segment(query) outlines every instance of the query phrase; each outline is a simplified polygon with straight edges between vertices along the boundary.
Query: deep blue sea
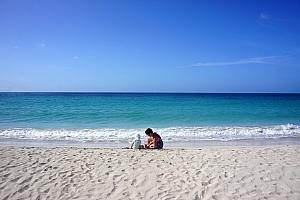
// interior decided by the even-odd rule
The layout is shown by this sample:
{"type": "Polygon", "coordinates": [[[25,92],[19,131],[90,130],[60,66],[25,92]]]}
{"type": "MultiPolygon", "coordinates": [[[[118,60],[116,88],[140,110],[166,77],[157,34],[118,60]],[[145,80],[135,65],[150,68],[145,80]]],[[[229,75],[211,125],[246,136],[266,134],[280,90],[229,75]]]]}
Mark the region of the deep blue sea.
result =
{"type": "Polygon", "coordinates": [[[126,140],[138,133],[142,134],[147,127],[151,127],[165,138],[182,140],[207,139],[217,139],[226,140],[250,138],[261,138],[300,137],[300,94],[219,94],[153,93],[0,93],[0,138],[59,140],[96,141],[107,140],[126,140]]]}

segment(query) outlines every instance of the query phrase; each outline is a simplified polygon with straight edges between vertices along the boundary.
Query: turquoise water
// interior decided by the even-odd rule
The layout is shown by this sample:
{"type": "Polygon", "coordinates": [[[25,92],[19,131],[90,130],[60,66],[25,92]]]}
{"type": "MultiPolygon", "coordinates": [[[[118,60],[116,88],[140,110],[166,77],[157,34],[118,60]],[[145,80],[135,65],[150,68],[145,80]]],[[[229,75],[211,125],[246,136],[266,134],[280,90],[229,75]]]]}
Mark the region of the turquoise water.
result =
{"type": "Polygon", "coordinates": [[[50,128],[127,128],[152,127],[193,126],[230,125],[269,125],[293,123],[300,124],[300,95],[290,94],[149,94],[105,93],[0,93],[0,128],[19,127],[50,128]]]}
{"type": "Polygon", "coordinates": [[[117,93],[0,93],[0,135],[7,137],[11,134],[15,137],[22,135],[42,135],[50,134],[55,135],[55,131],[59,132],[59,136],[81,134],[80,138],[90,134],[106,137],[112,137],[125,132],[136,133],[148,127],[152,127],[161,131],[177,135],[196,137],[202,134],[208,129],[211,137],[220,134],[225,134],[239,131],[237,135],[246,133],[253,136],[252,128],[259,132],[266,130],[276,135],[281,134],[283,130],[290,129],[289,134],[297,135],[300,122],[300,94],[193,94],[117,93]],[[276,132],[278,126],[283,128],[279,128],[281,132],[276,132]]]}

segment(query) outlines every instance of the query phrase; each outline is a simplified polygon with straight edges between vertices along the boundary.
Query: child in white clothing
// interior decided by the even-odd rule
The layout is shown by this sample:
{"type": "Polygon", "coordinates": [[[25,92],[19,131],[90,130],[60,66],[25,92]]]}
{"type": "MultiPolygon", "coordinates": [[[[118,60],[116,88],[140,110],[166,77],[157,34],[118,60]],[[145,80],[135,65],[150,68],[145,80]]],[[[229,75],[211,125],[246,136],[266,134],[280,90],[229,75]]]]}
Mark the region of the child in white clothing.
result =
{"type": "Polygon", "coordinates": [[[131,149],[140,149],[142,145],[141,144],[141,139],[140,134],[136,134],[136,136],[132,142],[131,147],[131,149]]]}

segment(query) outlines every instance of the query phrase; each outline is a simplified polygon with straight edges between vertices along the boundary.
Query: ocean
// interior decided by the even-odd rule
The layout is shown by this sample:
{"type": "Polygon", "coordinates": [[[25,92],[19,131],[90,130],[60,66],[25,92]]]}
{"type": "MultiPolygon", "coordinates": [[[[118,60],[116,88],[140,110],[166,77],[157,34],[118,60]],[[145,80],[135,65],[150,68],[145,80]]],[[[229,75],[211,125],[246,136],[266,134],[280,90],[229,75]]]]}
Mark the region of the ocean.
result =
{"type": "Polygon", "coordinates": [[[139,132],[145,140],[144,130],[149,127],[160,134],[167,144],[182,141],[223,141],[250,140],[269,138],[276,139],[289,138],[297,141],[300,137],[300,94],[239,94],[165,93],[41,93],[2,92],[0,96],[0,138],[1,142],[10,140],[19,141],[31,140],[38,141],[70,141],[86,143],[109,142],[127,142],[139,132]]]}

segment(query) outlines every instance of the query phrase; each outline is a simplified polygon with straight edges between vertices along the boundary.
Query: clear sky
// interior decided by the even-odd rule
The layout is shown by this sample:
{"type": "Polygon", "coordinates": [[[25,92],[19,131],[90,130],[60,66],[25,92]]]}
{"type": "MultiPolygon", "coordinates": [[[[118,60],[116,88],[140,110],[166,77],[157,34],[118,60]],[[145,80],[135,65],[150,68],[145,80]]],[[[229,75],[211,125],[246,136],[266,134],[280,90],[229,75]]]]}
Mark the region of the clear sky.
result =
{"type": "Polygon", "coordinates": [[[219,1],[161,0],[135,0],[47,0],[0,0],[0,91],[87,91],[110,92],[300,92],[300,1],[278,0],[219,1]]]}

